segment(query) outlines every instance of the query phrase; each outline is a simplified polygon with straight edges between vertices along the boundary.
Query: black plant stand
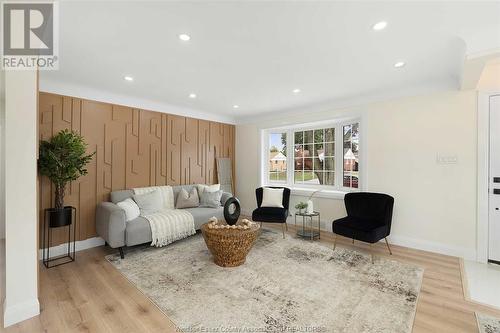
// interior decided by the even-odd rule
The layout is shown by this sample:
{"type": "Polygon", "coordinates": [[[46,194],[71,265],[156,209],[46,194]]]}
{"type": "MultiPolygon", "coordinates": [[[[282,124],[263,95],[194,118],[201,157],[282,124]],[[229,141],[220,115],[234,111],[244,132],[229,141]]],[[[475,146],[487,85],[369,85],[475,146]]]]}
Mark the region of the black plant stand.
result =
{"type": "Polygon", "coordinates": [[[44,213],[43,236],[42,244],[43,258],[43,263],[47,268],[51,268],[71,262],[75,261],[76,232],[76,207],[68,206],[64,208],[71,208],[71,223],[66,226],[51,226],[51,224],[48,217],[49,217],[51,209],[45,209],[44,213]],[[51,245],[52,233],[53,229],[58,228],[64,228],[67,227],[68,231],[67,254],[62,255],[52,258],[50,256],[50,249],[51,245]],[[73,239],[71,243],[71,233],[73,233],[73,239]],[[72,251],[71,250],[71,245],[73,246],[72,251]]]}

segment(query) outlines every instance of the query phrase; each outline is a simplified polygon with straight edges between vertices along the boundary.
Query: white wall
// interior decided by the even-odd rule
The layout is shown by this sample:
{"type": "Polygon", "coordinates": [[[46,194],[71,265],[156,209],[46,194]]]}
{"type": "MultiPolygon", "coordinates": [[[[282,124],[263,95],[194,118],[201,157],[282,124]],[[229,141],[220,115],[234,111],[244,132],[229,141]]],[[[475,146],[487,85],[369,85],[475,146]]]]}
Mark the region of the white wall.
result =
{"type": "Polygon", "coordinates": [[[5,166],[4,152],[5,146],[5,106],[5,72],[2,70],[0,70],[0,239],[5,239],[5,213],[4,209],[5,199],[5,172],[4,174],[5,166]]]}
{"type": "Polygon", "coordinates": [[[481,91],[492,91],[497,92],[500,88],[500,57],[487,63],[482,72],[479,81],[477,85],[477,89],[481,91]]]}
{"type": "Polygon", "coordinates": [[[5,278],[4,327],[37,315],[40,311],[37,296],[38,272],[37,249],[37,181],[36,156],[37,138],[37,71],[23,70],[21,71],[6,71],[5,76],[5,103],[6,107],[5,120],[5,254],[5,278]]]}
{"type": "MultiPolygon", "coordinates": [[[[283,125],[283,118],[288,123],[301,123],[329,119],[341,116],[362,115],[365,141],[365,159],[364,164],[366,177],[364,181],[365,190],[389,193],[395,197],[395,205],[391,241],[397,244],[475,259],[476,245],[476,132],[477,100],[476,91],[453,91],[400,99],[339,110],[309,113],[305,109],[303,115],[283,116],[260,123],[236,125],[236,191],[245,213],[256,207],[254,191],[260,184],[260,129],[283,125]],[[458,164],[437,164],[437,154],[458,157],[458,164]]],[[[315,198],[315,206],[322,214],[323,227],[331,232],[331,221],[346,214],[342,199],[315,198]]],[[[293,196],[291,207],[301,198],[293,196]]]]}

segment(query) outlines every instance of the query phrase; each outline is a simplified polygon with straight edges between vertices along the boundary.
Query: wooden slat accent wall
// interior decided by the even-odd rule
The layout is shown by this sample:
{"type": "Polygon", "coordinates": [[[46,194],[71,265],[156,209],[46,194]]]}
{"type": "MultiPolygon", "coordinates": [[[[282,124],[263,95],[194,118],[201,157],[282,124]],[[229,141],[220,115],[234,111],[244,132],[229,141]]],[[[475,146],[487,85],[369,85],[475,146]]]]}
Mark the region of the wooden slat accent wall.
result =
{"type": "MultiPolygon", "coordinates": [[[[41,92],[39,98],[40,139],[48,139],[62,129],[71,129],[81,134],[87,140],[89,153],[96,150],[96,154],[88,166],[88,174],[67,186],[65,204],[75,206],[77,210],[77,240],[84,240],[96,236],[95,219],[95,209],[98,202],[109,200],[109,193],[115,190],[154,185],[171,185],[205,183],[210,184],[217,182],[215,157],[230,157],[233,162],[233,180],[234,170],[235,125],[233,125],[138,109],[88,100],[41,92]]],[[[40,183],[40,227],[43,228],[43,210],[54,205],[54,193],[52,183],[44,176],[40,183]]],[[[63,230],[54,230],[53,246],[67,240],[67,233],[63,230]]]]}

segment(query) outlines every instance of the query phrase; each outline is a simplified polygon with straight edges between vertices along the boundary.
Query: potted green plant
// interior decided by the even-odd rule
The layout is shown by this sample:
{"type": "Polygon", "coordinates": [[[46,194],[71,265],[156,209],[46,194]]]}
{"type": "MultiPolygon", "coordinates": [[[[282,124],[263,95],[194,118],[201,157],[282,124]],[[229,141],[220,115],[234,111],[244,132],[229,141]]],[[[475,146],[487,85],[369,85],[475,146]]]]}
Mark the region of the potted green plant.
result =
{"type": "Polygon", "coordinates": [[[303,210],[303,209],[307,208],[307,203],[303,202],[300,202],[296,204],[295,207],[299,212],[299,214],[302,214],[303,210]]]}
{"type": "Polygon", "coordinates": [[[95,153],[89,154],[86,153],[87,145],[82,136],[73,131],[63,130],[47,141],[43,140],[40,142],[39,153],[38,167],[40,174],[46,176],[51,180],[55,187],[55,207],[49,210],[49,222],[51,227],[67,226],[71,224],[71,207],[64,207],[65,188],[68,183],[77,180],[80,176],[88,174],[85,167],[90,161],[95,153]]]}

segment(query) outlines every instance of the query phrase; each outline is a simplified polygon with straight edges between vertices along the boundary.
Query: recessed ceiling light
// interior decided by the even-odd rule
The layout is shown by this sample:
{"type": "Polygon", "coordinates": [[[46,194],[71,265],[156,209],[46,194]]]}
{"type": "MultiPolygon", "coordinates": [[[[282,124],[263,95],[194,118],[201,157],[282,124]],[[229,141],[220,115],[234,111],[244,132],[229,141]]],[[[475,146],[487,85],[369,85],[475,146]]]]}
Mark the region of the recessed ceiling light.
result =
{"type": "Polygon", "coordinates": [[[401,61],[397,62],[394,64],[395,69],[396,68],[400,68],[405,66],[405,62],[401,61]]]}
{"type": "Polygon", "coordinates": [[[130,81],[130,82],[134,80],[133,77],[129,76],[124,76],[124,80],[129,81],[130,81]]]}
{"type": "Polygon", "coordinates": [[[188,41],[192,38],[189,35],[185,34],[180,34],[179,37],[180,40],[184,41],[188,41]]]}
{"type": "Polygon", "coordinates": [[[193,99],[197,97],[198,96],[194,93],[190,93],[189,95],[190,96],[188,97],[193,99]]]}
{"type": "Polygon", "coordinates": [[[301,90],[297,88],[293,90],[294,91],[292,92],[296,94],[301,92],[301,90]]]}
{"type": "Polygon", "coordinates": [[[239,105],[235,105],[237,104],[233,105],[234,110],[235,109],[238,109],[239,107],[239,105]]]}
{"type": "Polygon", "coordinates": [[[373,25],[372,29],[376,31],[379,31],[385,29],[387,25],[387,22],[386,21],[383,21],[379,22],[373,25]]]}

